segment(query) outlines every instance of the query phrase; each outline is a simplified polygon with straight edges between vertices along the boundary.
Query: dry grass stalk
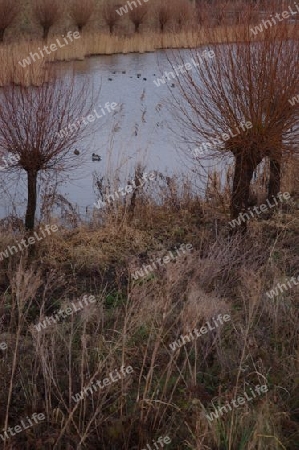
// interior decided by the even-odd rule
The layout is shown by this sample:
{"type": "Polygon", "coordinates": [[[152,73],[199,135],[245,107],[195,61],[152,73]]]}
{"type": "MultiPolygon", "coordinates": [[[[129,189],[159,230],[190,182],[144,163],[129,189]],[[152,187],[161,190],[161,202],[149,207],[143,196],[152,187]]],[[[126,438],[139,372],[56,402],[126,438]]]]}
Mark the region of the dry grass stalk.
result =
{"type": "Polygon", "coordinates": [[[64,231],[41,242],[36,258],[44,274],[38,278],[35,271],[16,270],[15,263],[7,270],[11,283],[1,300],[6,306],[6,323],[1,327],[15,340],[18,334],[17,345],[9,345],[1,370],[4,388],[1,392],[1,402],[9,412],[7,425],[11,425],[11,416],[37,411],[45,413],[47,420],[44,428],[36,428],[34,436],[30,433],[14,436],[10,442],[16,448],[26,445],[32,448],[42,435],[44,448],[93,447],[95,439],[103,450],[142,448],[156,436],[169,434],[176,449],[184,439],[191,448],[220,448],[224,445],[233,450],[242,442],[248,447],[274,448],[277,442],[295,448],[298,425],[292,417],[294,407],[291,398],[297,398],[298,348],[298,291],[297,287],[271,301],[264,295],[274,282],[281,279],[286,270],[297,271],[298,262],[294,255],[294,247],[299,239],[297,223],[292,223],[279,241],[268,236],[270,231],[252,228],[245,240],[241,235],[230,239],[219,235],[216,240],[211,230],[212,218],[207,227],[194,225],[194,215],[189,211],[192,200],[181,180],[166,180],[161,178],[153,195],[145,193],[136,203],[134,218],[116,225],[107,218],[101,225],[64,231]],[[189,255],[156,271],[150,279],[132,283],[125,264],[134,255],[139,265],[162,255],[180,242],[191,242],[199,249],[189,255]],[[34,325],[80,297],[82,285],[93,286],[97,303],[37,332],[34,325]],[[256,384],[267,384],[270,388],[266,395],[227,413],[210,423],[205,415],[214,409],[211,405],[223,405],[256,384]],[[169,344],[195,328],[199,328],[219,313],[231,315],[231,321],[206,335],[185,343],[175,351],[170,350],[169,344]],[[132,366],[134,372],[125,379],[89,394],[76,404],[72,396],[104,377],[123,364],[132,366]],[[22,390],[15,388],[16,371],[21,375],[22,390]],[[23,408],[15,409],[14,398],[22,399],[23,408]],[[286,390],[294,396],[285,395],[286,390]]]}

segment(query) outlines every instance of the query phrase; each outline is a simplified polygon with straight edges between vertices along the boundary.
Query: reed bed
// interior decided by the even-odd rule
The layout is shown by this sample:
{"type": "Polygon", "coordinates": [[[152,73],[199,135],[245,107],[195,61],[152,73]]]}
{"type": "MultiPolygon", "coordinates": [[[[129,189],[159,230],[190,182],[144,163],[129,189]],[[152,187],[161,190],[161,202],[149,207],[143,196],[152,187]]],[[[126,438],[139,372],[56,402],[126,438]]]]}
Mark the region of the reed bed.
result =
{"type": "MultiPolygon", "coordinates": [[[[159,32],[136,33],[129,36],[111,35],[109,33],[92,31],[83,33],[81,38],[49,54],[44,53],[44,57],[31,61],[30,65],[23,68],[19,62],[29,57],[30,53],[36,53],[45,46],[45,41],[38,39],[11,43],[0,46],[0,53],[3,64],[0,76],[0,85],[2,86],[11,82],[17,83],[38,85],[47,79],[47,63],[52,63],[58,61],[84,60],[87,56],[153,52],[164,49],[196,48],[202,45],[217,44],[222,42],[230,43],[252,39],[249,26],[239,25],[237,26],[221,26],[217,27],[185,30],[176,33],[172,32],[158,33],[159,32]]],[[[298,36],[298,28],[294,25],[289,25],[289,38],[298,36]]],[[[56,44],[56,38],[63,42],[61,35],[49,37],[46,45],[56,44]]],[[[256,35],[256,39],[262,38],[256,35]]]]}
{"type": "Polygon", "coordinates": [[[33,51],[37,48],[30,42],[23,42],[0,46],[1,69],[0,74],[0,85],[3,86],[13,82],[17,84],[22,84],[27,86],[32,85],[40,85],[43,81],[47,80],[47,74],[45,68],[46,60],[42,59],[38,60],[34,63],[24,69],[18,62],[28,55],[32,51],[33,51]]]}

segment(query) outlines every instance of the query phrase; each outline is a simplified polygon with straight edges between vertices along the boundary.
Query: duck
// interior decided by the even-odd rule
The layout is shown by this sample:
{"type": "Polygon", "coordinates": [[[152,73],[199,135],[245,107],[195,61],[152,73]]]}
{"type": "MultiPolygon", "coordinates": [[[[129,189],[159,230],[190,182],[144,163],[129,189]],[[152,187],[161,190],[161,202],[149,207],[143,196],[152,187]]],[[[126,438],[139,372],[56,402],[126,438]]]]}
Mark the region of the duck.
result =
{"type": "Polygon", "coordinates": [[[102,157],[101,156],[94,153],[92,155],[92,161],[101,161],[102,159],[102,157]]]}
{"type": "Polygon", "coordinates": [[[75,149],[74,152],[75,155],[79,155],[80,153],[81,152],[77,149],[75,149]]]}
{"type": "Polygon", "coordinates": [[[109,81],[112,81],[112,78],[108,78],[109,81]]]}

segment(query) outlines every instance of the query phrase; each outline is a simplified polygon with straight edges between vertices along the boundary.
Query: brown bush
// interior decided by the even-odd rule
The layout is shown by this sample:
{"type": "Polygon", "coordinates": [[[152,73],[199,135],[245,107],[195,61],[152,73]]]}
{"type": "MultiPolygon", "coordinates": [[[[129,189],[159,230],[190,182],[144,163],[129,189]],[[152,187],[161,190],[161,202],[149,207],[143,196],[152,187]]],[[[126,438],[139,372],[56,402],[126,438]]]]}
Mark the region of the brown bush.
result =
{"type": "Polygon", "coordinates": [[[33,14],[35,18],[39,24],[43,29],[43,39],[47,39],[51,27],[58,21],[61,14],[61,8],[59,0],[36,0],[33,9],[33,14]]]}
{"type": "Polygon", "coordinates": [[[77,26],[80,33],[82,30],[86,25],[89,21],[95,9],[95,4],[94,0],[73,0],[71,4],[71,17],[77,26]]]}
{"type": "Polygon", "coordinates": [[[19,11],[19,7],[17,1],[18,0],[0,0],[0,42],[3,42],[5,30],[9,27],[14,20],[19,11]]]}

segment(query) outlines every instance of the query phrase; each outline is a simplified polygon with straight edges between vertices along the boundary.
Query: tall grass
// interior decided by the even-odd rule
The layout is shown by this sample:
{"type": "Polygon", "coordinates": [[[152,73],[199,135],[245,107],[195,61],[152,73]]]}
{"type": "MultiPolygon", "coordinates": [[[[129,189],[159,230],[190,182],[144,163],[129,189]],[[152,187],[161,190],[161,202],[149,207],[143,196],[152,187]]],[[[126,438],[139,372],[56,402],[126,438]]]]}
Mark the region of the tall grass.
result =
{"type": "MultiPolygon", "coordinates": [[[[274,220],[252,219],[247,236],[229,237],[225,211],[227,207],[225,197],[207,195],[206,201],[196,197],[188,180],[160,176],[150,192],[142,189],[137,196],[133,215],[125,214],[128,202],[120,203],[102,211],[101,217],[95,216],[92,222],[67,231],[62,228],[36,246],[34,255],[17,254],[2,263],[0,317],[4,317],[1,327],[0,341],[7,341],[8,347],[0,360],[2,381],[0,416],[5,427],[17,425],[21,418],[34,412],[43,412],[47,416],[44,422],[10,438],[5,447],[14,449],[33,448],[54,449],[99,447],[104,450],[142,448],[160,436],[169,436],[172,441],[168,449],[295,449],[299,430],[297,417],[298,411],[298,287],[287,291],[270,300],[265,294],[274,284],[289,276],[298,275],[299,265],[294,250],[298,242],[298,210],[295,203],[289,211],[276,213],[274,220]],[[210,423],[205,415],[214,409],[212,405],[222,405],[259,383],[268,385],[267,393],[210,423]],[[193,243],[194,251],[136,281],[131,276],[132,272],[180,244],[193,243]],[[175,352],[171,351],[169,344],[196,327],[200,327],[220,313],[231,315],[231,321],[216,330],[187,343],[175,352]],[[33,326],[87,293],[96,296],[95,303],[39,332],[33,326]],[[97,380],[102,380],[121,365],[132,366],[134,373],[85,397],[76,404],[71,397],[97,380]],[[215,211],[219,218],[217,228],[214,221],[215,211]],[[213,216],[208,203],[213,203],[213,216]]],[[[13,243],[17,236],[3,231],[1,248],[13,243]]]]}

